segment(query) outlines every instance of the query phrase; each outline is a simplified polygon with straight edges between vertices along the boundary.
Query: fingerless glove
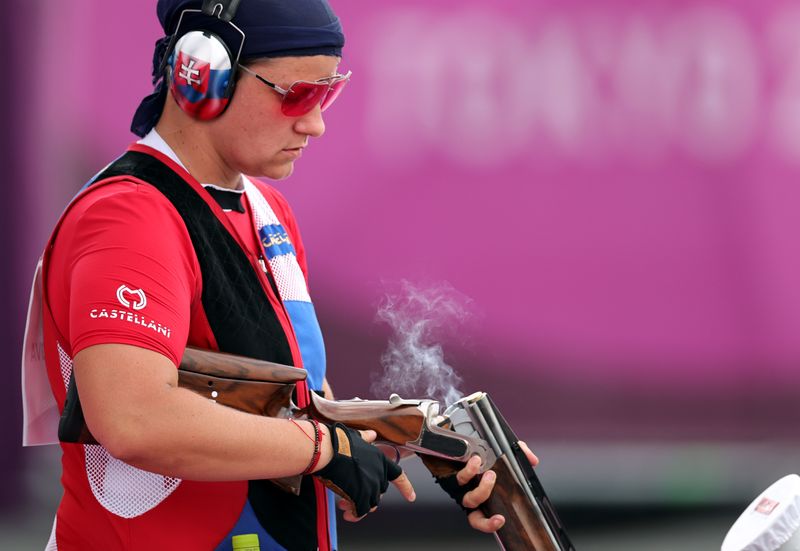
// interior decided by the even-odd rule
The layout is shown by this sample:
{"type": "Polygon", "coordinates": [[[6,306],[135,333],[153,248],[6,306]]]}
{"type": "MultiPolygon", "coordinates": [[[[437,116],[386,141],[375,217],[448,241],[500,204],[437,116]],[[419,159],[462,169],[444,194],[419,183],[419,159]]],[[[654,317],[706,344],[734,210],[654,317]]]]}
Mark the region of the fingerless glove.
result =
{"type": "Polygon", "coordinates": [[[479,476],[474,477],[462,486],[458,483],[456,474],[434,477],[435,481],[462,509],[468,513],[476,509],[464,507],[463,500],[466,493],[478,486],[479,482],[479,476]]]}
{"type": "Polygon", "coordinates": [[[359,432],[340,423],[328,427],[334,453],[333,458],[326,466],[315,473],[329,487],[339,494],[353,502],[356,516],[366,515],[372,507],[377,506],[381,495],[387,490],[389,482],[400,476],[402,469],[398,464],[388,459],[380,449],[362,439],[359,432]]]}

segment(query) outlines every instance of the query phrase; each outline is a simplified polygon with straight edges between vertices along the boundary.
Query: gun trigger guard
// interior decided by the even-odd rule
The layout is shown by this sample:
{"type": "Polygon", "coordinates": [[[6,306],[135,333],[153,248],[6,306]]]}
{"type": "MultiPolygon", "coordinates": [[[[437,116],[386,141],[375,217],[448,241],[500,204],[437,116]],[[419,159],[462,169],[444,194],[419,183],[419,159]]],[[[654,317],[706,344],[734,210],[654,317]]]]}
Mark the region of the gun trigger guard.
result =
{"type": "Polygon", "coordinates": [[[394,443],[387,441],[383,440],[379,440],[375,441],[375,445],[381,446],[379,447],[384,448],[389,448],[394,451],[395,456],[392,460],[396,463],[399,463],[402,458],[399,446],[394,443]]]}

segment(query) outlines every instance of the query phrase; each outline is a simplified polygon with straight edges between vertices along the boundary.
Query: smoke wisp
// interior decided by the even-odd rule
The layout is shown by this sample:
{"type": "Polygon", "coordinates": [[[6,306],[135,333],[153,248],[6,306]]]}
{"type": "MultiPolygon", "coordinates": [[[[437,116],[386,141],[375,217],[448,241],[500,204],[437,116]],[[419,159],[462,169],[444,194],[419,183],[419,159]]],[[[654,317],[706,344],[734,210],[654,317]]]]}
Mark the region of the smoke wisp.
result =
{"type": "Polygon", "coordinates": [[[373,379],[372,392],[378,395],[387,395],[393,392],[409,398],[433,398],[447,406],[461,398],[463,394],[457,389],[462,380],[445,360],[442,346],[438,341],[449,335],[457,336],[459,330],[470,315],[468,307],[471,299],[459,293],[446,283],[429,288],[419,288],[405,280],[400,282],[399,293],[387,295],[377,311],[377,319],[388,324],[392,331],[387,348],[380,359],[384,370],[382,376],[373,379]]]}

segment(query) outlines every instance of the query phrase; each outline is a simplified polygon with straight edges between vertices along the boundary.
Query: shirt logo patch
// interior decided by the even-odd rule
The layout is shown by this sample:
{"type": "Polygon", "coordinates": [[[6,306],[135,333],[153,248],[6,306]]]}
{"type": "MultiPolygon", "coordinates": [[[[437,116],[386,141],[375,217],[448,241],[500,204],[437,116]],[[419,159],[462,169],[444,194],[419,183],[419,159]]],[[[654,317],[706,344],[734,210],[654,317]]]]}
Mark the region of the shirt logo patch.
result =
{"type": "Polygon", "coordinates": [[[142,289],[138,289],[134,290],[123,284],[117,290],[116,295],[118,300],[122,306],[138,311],[144,309],[147,304],[146,296],[142,289]]]}
{"type": "Polygon", "coordinates": [[[277,256],[288,254],[296,254],[294,247],[286,230],[279,224],[270,224],[262,227],[259,231],[260,240],[268,259],[271,259],[277,256]]]}

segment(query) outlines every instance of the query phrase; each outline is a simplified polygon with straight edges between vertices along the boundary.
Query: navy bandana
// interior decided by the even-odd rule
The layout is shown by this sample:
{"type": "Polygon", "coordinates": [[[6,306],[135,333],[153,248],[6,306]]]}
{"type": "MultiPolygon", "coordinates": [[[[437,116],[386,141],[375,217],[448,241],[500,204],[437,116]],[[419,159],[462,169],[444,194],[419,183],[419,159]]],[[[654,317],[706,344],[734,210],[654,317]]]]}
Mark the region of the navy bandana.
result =
{"type": "MultiPolygon", "coordinates": [[[[242,52],[242,60],[271,57],[325,55],[340,56],[344,42],[344,35],[339,20],[325,0],[242,0],[233,21],[246,35],[242,52]]],[[[134,116],[131,127],[132,132],[140,136],[147,134],[158,121],[168,93],[168,87],[158,70],[179,20],[182,11],[186,9],[200,9],[202,2],[198,0],[159,0],[157,6],[158,17],[166,36],[156,42],[153,58],[153,74],[154,92],[142,100],[134,116]]]]}

